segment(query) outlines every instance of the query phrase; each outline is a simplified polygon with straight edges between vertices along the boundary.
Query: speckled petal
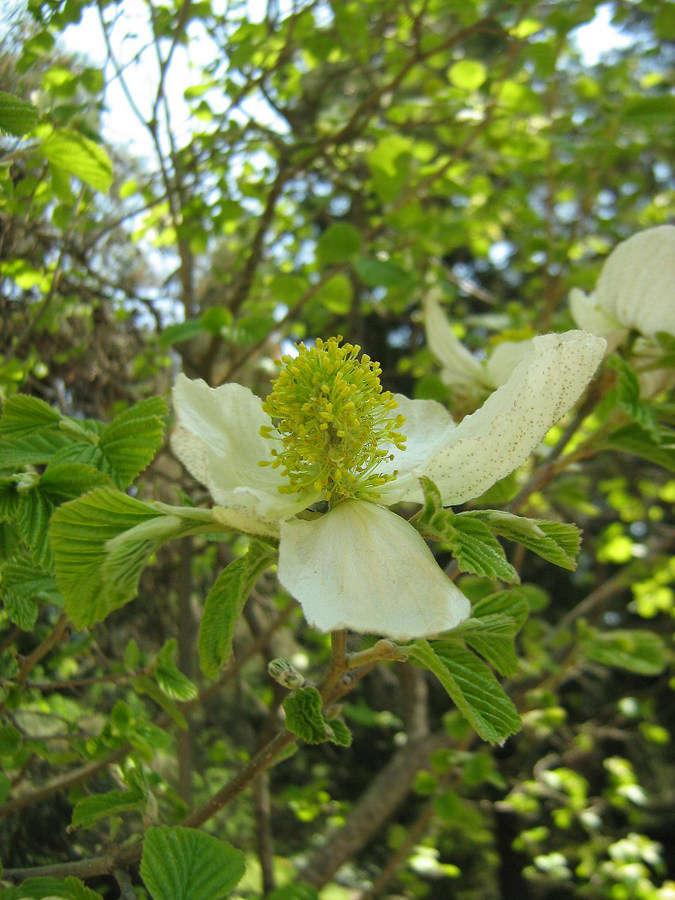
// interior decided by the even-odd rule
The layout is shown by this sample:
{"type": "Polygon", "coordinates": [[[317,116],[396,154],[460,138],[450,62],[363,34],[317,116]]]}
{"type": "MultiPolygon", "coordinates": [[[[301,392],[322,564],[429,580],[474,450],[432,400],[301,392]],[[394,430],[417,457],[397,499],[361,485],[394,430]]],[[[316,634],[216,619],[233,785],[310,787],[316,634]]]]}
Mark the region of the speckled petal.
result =
{"type": "Polygon", "coordinates": [[[449,435],[449,439],[424,468],[424,473],[438,485],[446,505],[461,503],[479,496],[493,484],[522,464],[541,441],[546,433],[578,400],[602,360],[606,344],[603,339],[582,331],[574,331],[561,334],[549,334],[533,339],[534,352],[515,369],[508,382],[493,393],[479,410],[466,418],[449,435]]]}
{"type": "Polygon", "coordinates": [[[354,631],[388,636],[396,640],[406,640],[442,632],[454,627],[470,615],[470,602],[441,570],[423,539],[408,522],[386,509],[364,501],[347,500],[316,520],[294,520],[282,523],[278,574],[282,584],[301,603],[306,618],[313,627],[325,632],[346,628],[354,631]]]}

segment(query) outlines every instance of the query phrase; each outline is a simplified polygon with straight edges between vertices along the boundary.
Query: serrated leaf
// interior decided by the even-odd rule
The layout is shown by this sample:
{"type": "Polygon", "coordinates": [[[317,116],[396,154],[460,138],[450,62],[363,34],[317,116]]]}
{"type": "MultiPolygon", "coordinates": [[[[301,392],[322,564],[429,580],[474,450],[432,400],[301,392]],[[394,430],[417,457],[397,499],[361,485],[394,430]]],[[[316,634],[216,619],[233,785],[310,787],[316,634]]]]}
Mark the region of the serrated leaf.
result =
{"type": "Polygon", "coordinates": [[[118,554],[108,566],[108,573],[104,572],[104,565],[108,561],[108,542],[138,526],[160,518],[153,507],[112,489],[99,488],[78,499],[62,505],[53,513],[50,529],[50,539],[54,554],[58,583],[69,615],[78,629],[90,626],[133,598],[144,560],[152,551],[154,544],[147,532],[117,546],[118,554]],[[131,566],[131,571],[125,569],[126,564],[131,566]]]}
{"type": "Polygon", "coordinates": [[[514,622],[517,632],[522,628],[529,614],[529,606],[520,588],[512,588],[490,594],[477,600],[472,603],[472,618],[480,618],[497,614],[503,614],[509,616],[514,622]]]}
{"type": "Polygon", "coordinates": [[[460,624],[453,632],[453,638],[460,637],[485,659],[492,666],[502,675],[511,675],[517,670],[518,662],[515,650],[514,640],[516,632],[516,623],[511,617],[500,613],[485,615],[480,618],[472,618],[460,624]]]}
{"type": "Polygon", "coordinates": [[[145,837],[140,870],[142,879],[154,900],[223,900],[241,879],[245,870],[244,854],[230,845],[198,830],[179,827],[160,826],[149,829],[145,837]]]}
{"type": "Polygon", "coordinates": [[[407,654],[432,672],[439,680],[459,710],[482,738],[492,744],[502,744],[508,736],[516,732],[521,725],[517,711],[486,664],[470,651],[456,643],[448,641],[430,643],[419,639],[405,648],[407,654]]]}
{"type": "Polygon", "coordinates": [[[424,495],[423,507],[411,522],[423,536],[440,541],[448,545],[456,559],[461,571],[517,583],[519,579],[517,572],[508,562],[503,549],[488,527],[482,521],[456,515],[452,510],[443,508],[440,492],[430,479],[423,476],[420,480],[424,495]]]}
{"type": "Polygon", "coordinates": [[[72,827],[80,826],[86,828],[90,827],[102,818],[118,814],[122,812],[141,809],[145,805],[146,797],[144,792],[137,787],[130,790],[116,790],[105,793],[84,798],[76,803],[73,812],[71,823],[72,827]]]}
{"type": "Polygon", "coordinates": [[[459,514],[460,517],[476,518],[486,524],[492,533],[520,544],[550,562],[562,568],[574,571],[581,541],[581,531],[576,525],[521,517],[500,510],[477,510],[459,514]]]}
{"type": "Polygon", "coordinates": [[[638,425],[633,423],[625,426],[613,432],[599,445],[599,449],[611,449],[631,454],[647,460],[670,471],[675,473],[675,434],[665,429],[660,434],[661,443],[656,443],[648,433],[638,425]]]}
{"type": "Polygon", "coordinates": [[[45,569],[51,568],[52,562],[52,556],[47,537],[50,518],[54,509],[54,503],[36,487],[21,495],[17,510],[17,523],[21,536],[28,548],[31,556],[39,566],[45,569]]]}
{"type": "Polygon", "coordinates": [[[18,530],[13,523],[0,521],[0,569],[5,562],[12,558],[16,551],[20,542],[20,538],[18,530]]]}
{"type": "Polygon", "coordinates": [[[72,500],[97,487],[112,486],[110,477],[96,468],[82,463],[56,463],[52,462],[46,468],[40,479],[39,486],[39,491],[50,499],[55,505],[59,505],[63,502],[72,500]]]}
{"type": "Polygon", "coordinates": [[[17,137],[21,137],[33,130],[38,122],[39,112],[36,106],[9,93],[0,90],[0,131],[17,137]]]}
{"type": "Polygon", "coordinates": [[[169,715],[178,726],[184,730],[187,730],[187,722],[183,714],[173,701],[160,689],[159,685],[146,676],[139,676],[133,680],[133,688],[140,694],[145,694],[155,701],[155,703],[169,715]]]}
{"type": "Polygon", "coordinates": [[[125,488],[147,467],[161,445],[164,427],[164,418],[169,411],[165,402],[161,397],[152,397],[138,403],[114,418],[101,437],[99,447],[103,455],[113,467],[119,487],[125,488]]]}
{"type": "Polygon", "coordinates": [[[45,464],[70,445],[72,441],[64,432],[45,430],[20,439],[10,440],[0,440],[0,469],[14,469],[28,465],[36,465],[45,464]]]}
{"type": "Polygon", "coordinates": [[[199,634],[199,652],[202,671],[209,677],[215,679],[230,655],[235,625],[250,593],[261,574],[275,559],[276,551],[260,542],[252,541],[246,555],[234,561],[221,573],[207,596],[199,634]]]}
{"type": "Polygon", "coordinates": [[[42,142],[41,149],[48,161],[53,165],[63,169],[97,190],[106,193],[112,184],[113,174],[112,163],[105,150],[98,144],[78,133],[69,129],[54,129],[42,142]]]}
{"type": "Polygon", "coordinates": [[[332,719],[328,721],[329,733],[329,740],[333,743],[339,746],[348,747],[352,744],[353,737],[345,723],[337,719],[332,719]]]}
{"type": "Polygon", "coordinates": [[[63,880],[51,877],[41,877],[26,879],[19,887],[3,889],[2,900],[55,900],[101,900],[101,895],[88,888],[78,879],[73,876],[69,876],[63,880]]]}
{"type": "Polygon", "coordinates": [[[41,431],[57,429],[61,418],[60,414],[43,401],[33,396],[19,394],[7,399],[4,404],[2,416],[0,420],[0,433],[4,439],[16,440],[24,438],[41,431]]]}
{"type": "Polygon", "coordinates": [[[37,619],[38,609],[38,602],[52,602],[60,605],[61,599],[53,576],[36,566],[26,557],[18,557],[7,564],[2,572],[2,596],[6,611],[12,622],[25,631],[32,630],[37,619]]]}
{"type": "Polygon", "coordinates": [[[651,631],[626,629],[604,632],[586,626],[580,642],[582,652],[586,659],[610,667],[623,669],[636,674],[647,676],[655,676],[661,674],[668,662],[668,652],[662,637],[651,631]]]}
{"type": "Polygon", "coordinates": [[[315,687],[307,686],[295,691],[284,699],[283,703],[286,719],[286,728],[307,743],[316,744],[329,740],[328,722],[322,711],[323,703],[319,692],[315,687]]]}

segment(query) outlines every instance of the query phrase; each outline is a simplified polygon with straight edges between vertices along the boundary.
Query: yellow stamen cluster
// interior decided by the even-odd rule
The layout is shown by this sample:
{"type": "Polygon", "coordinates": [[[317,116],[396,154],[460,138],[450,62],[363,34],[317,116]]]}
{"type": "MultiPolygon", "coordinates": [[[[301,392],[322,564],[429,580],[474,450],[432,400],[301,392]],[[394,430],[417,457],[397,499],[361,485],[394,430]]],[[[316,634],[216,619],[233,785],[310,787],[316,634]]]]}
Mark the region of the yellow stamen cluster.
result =
{"type": "Polygon", "coordinates": [[[288,493],[319,493],[327,500],[337,501],[349,497],[375,499],[379,496],[377,488],[396,477],[396,474],[380,474],[376,471],[384,459],[392,459],[391,444],[400,449],[405,449],[405,436],[398,432],[405,420],[404,416],[392,414],[398,404],[391,393],[382,391],[380,380],[381,366],[364,353],[359,359],[360,346],[347,343],[341,346],[342,336],[324,341],[318,338],[315,347],[299,346],[298,357],[284,356],[278,362],[280,372],[263,407],[277,427],[263,426],[260,433],[266,438],[281,440],[282,449],[272,451],[273,461],[260,463],[280,468],[288,483],[279,489],[288,493]]]}

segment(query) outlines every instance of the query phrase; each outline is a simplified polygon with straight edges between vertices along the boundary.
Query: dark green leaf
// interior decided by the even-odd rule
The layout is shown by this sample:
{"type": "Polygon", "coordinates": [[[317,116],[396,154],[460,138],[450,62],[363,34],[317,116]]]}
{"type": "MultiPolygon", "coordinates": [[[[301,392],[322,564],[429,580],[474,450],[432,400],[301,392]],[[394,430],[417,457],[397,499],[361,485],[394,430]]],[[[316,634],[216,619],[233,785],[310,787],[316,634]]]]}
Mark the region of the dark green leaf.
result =
{"type": "Polygon", "coordinates": [[[219,576],[206,599],[199,635],[199,651],[201,668],[208,677],[215,679],[230,655],[235,624],[253,587],[264,570],[271,564],[275,557],[275,551],[260,542],[252,542],[246,555],[232,562],[219,576]]]}
{"type": "Polygon", "coordinates": [[[13,622],[25,631],[30,631],[34,627],[38,612],[38,602],[51,602],[60,605],[62,601],[53,576],[43,570],[38,568],[26,557],[22,556],[10,561],[2,571],[2,597],[8,615],[13,622]]]}
{"type": "Polygon", "coordinates": [[[70,876],[63,880],[50,877],[40,877],[28,879],[22,883],[20,887],[5,889],[2,894],[2,900],[48,900],[48,898],[57,898],[57,900],[101,900],[101,895],[88,888],[77,878],[70,876]]]}
{"type": "Polygon", "coordinates": [[[199,334],[204,334],[206,330],[201,320],[197,319],[191,319],[186,321],[170,325],[163,329],[160,335],[159,340],[160,347],[165,349],[172,346],[189,340],[199,334]]]}
{"type": "Polygon", "coordinates": [[[286,728],[307,743],[316,744],[329,740],[328,724],[322,710],[323,703],[319,692],[315,687],[307,686],[297,690],[284,699],[283,705],[286,717],[286,728]]]}
{"type": "Polygon", "coordinates": [[[480,618],[497,614],[503,614],[508,616],[514,621],[516,632],[520,630],[527,619],[529,612],[529,605],[523,594],[523,588],[517,587],[489,594],[472,603],[472,618],[480,618]]]}
{"type": "Polygon", "coordinates": [[[511,675],[516,671],[518,664],[514,642],[516,631],[516,624],[510,616],[499,613],[489,615],[485,615],[480,618],[472,618],[466,621],[453,630],[452,637],[460,637],[485,659],[492,666],[502,675],[511,675]]]}
{"type": "Polygon", "coordinates": [[[148,830],[144,841],[141,865],[141,877],[154,900],[223,900],[241,879],[245,870],[244,854],[230,845],[198,830],[179,827],[159,826],[148,830]]]}

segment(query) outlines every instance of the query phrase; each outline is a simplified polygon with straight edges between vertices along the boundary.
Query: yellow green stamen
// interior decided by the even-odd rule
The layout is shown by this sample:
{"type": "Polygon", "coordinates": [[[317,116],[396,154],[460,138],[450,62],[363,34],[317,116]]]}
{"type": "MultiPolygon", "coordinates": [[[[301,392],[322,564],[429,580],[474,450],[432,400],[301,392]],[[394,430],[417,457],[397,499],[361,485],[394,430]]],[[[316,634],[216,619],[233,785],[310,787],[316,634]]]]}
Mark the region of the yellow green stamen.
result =
{"type": "Polygon", "coordinates": [[[349,497],[376,499],[379,495],[378,488],[396,477],[396,473],[382,474],[376,470],[385,459],[392,459],[391,446],[405,449],[405,436],[398,432],[405,420],[404,416],[392,414],[398,404],[391,393],[382,391],[380,379],[381,367],[366,354],[358,357],[361,347],[347,343],[341,346],[342,336],[324,341],[318,338],[315,347],[298,346],[298,357],[284,356],[278,362],[280,372],[263,407],[277,427],[263,426],[260,431],[264,437],[281,442],[283,448],[272,450],[273,461],[260,464],[278,466],[288,482],[279,489],[286,493],[320,494],[327,500],[337,501],[349,497]]]}

